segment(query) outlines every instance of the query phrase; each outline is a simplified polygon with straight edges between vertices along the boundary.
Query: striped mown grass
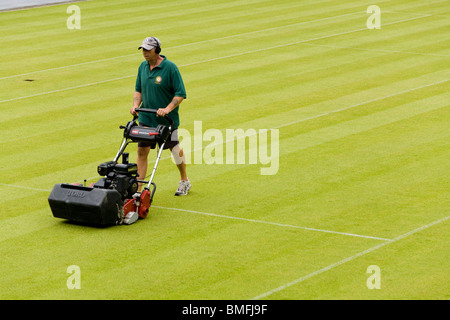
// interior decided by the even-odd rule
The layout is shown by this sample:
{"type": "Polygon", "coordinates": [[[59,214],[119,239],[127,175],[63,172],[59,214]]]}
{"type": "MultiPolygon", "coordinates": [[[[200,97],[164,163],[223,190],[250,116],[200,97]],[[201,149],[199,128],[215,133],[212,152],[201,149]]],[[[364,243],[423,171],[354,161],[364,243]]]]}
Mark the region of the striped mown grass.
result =
{"type": "MultiPolygon", "coordinates": [[[[67,4],[0,13],[0,133],[1,149],[0,191],[2,203],[0,218],[0,299],[251,299],[259,296],[269,299],[448,299],[448,240],[449,102],[449,4],[445,1],[377,1],[381,11],[381,29],[369,30],[366,25],[370,1],[166,1],[153,4],[148,1],[91,0],[76,3],[81,9],[81,30],[67,30],[67,4]],[[158,187],[149,217],[131,226],[96,228],[72,224],[53,218],[46,199],[55,183],[96,181],[96,166],[115,157],[123,133],[117,128],[128,121],[137,69],[143,59],[137,48],[149,34],[162,40],[162,53],[179,66],[189,96],[180,107],[181,127],[194,134],[194,122],[202,121],[202,130],[217,129],[225,135],[226,129],[279,129],[279,167],[275,175],[260,175],[266,164],[227,164],[224,158],[223,164],[190,164],[187,171],[193,185],[189,197],[173,197],[179,177],[168,153],[164,153],[154,180],[158,187]],[[68,290],[66,283],[69,265],[79,265],[81,272],[81,290],[68,290]],[[369,265],[380,266],[382,289],[369,290],[366,283],[369,265]]],[[[204,140],[200,150],[192,144],[186,155],[192,160],[212,142],[204,140]]],[[[136,145],[129,146],[130,161],[136,160],[136,145]]]]}

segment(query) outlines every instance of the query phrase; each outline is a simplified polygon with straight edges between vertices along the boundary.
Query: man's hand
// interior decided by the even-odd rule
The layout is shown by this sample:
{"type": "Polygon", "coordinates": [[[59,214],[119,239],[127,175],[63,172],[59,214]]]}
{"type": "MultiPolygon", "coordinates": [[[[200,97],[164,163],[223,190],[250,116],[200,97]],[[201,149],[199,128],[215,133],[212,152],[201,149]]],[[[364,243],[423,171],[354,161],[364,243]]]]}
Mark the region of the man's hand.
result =
{"type": "Polygon", "coordinates": [[[157,110],[157,115],[163,117],[167,115],[170,111],[169,112],[165,109],[167,108],[161,108],[157,110]]]}
{"type": "Polygon", "coordinates": [[[139,114],[134,110],[138,108],[133,106],[130,110],[130,114],[134,115],[132,116],[136,116],[139,114]]]}

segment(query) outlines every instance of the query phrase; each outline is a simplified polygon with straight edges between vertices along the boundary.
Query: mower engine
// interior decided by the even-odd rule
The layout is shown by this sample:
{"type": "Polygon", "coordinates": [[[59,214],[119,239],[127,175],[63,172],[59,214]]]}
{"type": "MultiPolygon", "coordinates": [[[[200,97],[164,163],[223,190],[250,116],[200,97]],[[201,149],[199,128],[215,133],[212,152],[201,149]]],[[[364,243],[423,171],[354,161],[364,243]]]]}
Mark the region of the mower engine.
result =
{"type": "Polygon", "coordinates": [[[130,198],[136,193],[138,188],[137,169],[137,164],[133,163],[128,163],[128,153],[123,153],[122,163],[118,164],[114,161],[110,161],[100,164],[97,168],[98,174],[105,177],[102,178],[91,186],[95,188],[108,189],[114,189],[118,191],[121,195],[123,199],[130,198]]]}

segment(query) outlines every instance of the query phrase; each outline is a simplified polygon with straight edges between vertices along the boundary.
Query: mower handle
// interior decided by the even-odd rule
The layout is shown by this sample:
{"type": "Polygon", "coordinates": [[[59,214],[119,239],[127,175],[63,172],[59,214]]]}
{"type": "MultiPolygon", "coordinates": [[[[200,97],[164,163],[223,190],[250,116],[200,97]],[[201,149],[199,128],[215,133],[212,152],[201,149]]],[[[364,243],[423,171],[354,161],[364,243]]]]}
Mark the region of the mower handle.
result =
{"type": "MultiPolygon", "coordinates": [[[[153,109],[140,108],[136,108],[135,111],[137,112],[152,113],[156,114],[157,112],[157,110],[153,109]]],[[[164,118],[169,122],[170,126],[173,126],[173,120],[167,115],[165,115],[164,118]]]]}

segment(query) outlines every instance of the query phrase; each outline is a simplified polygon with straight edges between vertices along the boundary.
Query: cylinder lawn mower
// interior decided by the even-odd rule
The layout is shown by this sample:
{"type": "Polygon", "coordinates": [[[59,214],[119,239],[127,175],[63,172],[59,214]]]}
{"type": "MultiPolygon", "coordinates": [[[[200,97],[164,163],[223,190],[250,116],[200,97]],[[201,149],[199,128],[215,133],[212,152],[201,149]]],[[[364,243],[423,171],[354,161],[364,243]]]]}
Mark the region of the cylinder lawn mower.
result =
{"type": "MultiPolygon", "coordinates": [[[[156,185],[153,180],[164,146],[172,131],[173,122],[167,115],[165,118],[170,126],[160,124],[155,128],[137,125],[137,115],[133,119],[124,126],[120,126],[124,137],[120,149],[113,160],[98,165],[97,170],[102,178],[88,187],[81,184],[72,184],[64,183],[55,185],[48,199],[50,207],[54,217],[65,219],[76,222],[97,225],[131,224],[139,218],[146,218],[156,190],[156,185]],[[149,181],[138,180],[137,164],[128,162],[128,153],[123,153],[130,142],[154,142],[159,144],[159,148],[156,161],[149,181]],[[137,192],[139,183],[146,184],[142,192],[137,192]],[[122,163],[117,162],[122,155],[122,163]],[[152,191],[149,186],[153,186],[152,191]]],[[[156,113],[156,110],[139,108],[135,112],[156,113]]]]}

